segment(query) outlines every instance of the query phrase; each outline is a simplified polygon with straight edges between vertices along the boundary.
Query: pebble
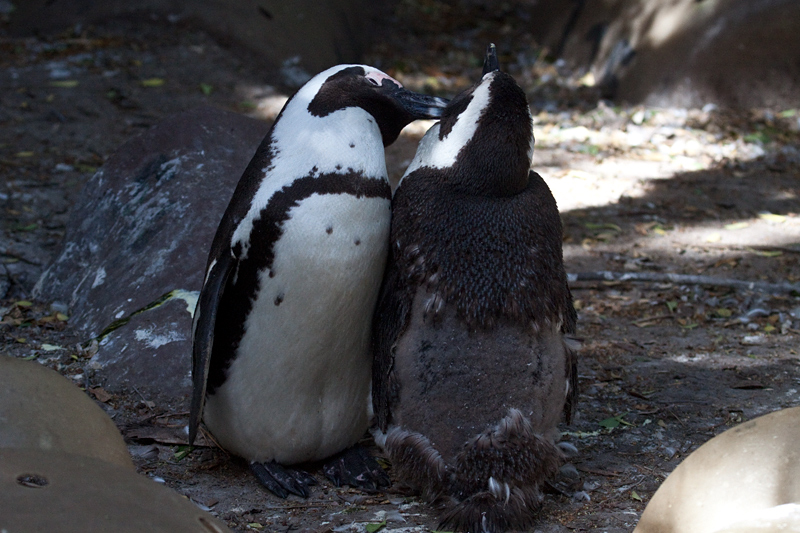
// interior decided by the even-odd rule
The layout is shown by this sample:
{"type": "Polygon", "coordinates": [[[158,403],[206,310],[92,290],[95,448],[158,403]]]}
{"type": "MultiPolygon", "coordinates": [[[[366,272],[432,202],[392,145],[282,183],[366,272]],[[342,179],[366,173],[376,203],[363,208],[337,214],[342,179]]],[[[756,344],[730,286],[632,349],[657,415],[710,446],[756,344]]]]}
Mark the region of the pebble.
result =
{"type": "Polygon", "coordinates": [[[762,335],[745,335],[740,342],[744,345],[751,345],[753,346],[758,345],[762,345],[766,343],[766,337],[762,335]]]}

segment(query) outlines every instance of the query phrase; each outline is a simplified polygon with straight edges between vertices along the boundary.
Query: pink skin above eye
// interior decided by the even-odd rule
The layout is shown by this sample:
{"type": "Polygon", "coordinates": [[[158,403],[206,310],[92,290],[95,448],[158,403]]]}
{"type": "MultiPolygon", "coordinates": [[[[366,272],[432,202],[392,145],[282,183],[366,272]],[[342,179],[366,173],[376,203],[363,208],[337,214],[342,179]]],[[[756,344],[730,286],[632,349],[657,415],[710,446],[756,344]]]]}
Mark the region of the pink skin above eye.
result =
{"type": "Polygon", "coordinates": [[[388,80],[400,87],[403,87],[401,83],[395,79],[388,75],[380,71],[374,70],[366,73],[365,77],[375,83],[379,86],[382,85],[383,80],[388,80]]]}

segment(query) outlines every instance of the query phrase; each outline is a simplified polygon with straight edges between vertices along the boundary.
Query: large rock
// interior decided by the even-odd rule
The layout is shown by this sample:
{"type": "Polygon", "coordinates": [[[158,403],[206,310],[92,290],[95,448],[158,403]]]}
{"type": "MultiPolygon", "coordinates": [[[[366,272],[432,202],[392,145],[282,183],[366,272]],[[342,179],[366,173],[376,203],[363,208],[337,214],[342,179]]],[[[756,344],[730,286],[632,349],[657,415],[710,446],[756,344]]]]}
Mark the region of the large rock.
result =
{"type": "Polygon", "coordinates": [[[572,67],[591,70],[607,97],[630,102],[643,102],[653,105],[701,106],[709,102],[738,107],[778,106],[795,108],[800,84],[800,48],[797,36],[800,31],[800,3],[793,0],[624,0],[581,1],[575,2],[540,2],[535,9],[536,19],[534,33],[560,55],[572,67]]]}
{"type": "Polygon", "coordinates": [[[800,531],[800,406],[775,412],[744,423],[717,436],[696,450],[671,473],[649,502],[634,533],[693,533],[777,531],[794,532],[800,531]]]}
{"type": "Polygon", "coordinates": [[[249,0],[106,0],[99,2],[92,0],[55,1],[51,0],[14,1],[17,9],[11,15],[9,28],[14,35],[26,35],[59,31],[77,23],[87,24],[132,17],[178,22],[187,20],[207,30],[224,44],[233,43],[250,50],[269,68],[282,71],[284,83],[300,86],[309,78],[309,73],[316,73],[336,64],[359,62],[361,55],[371,36],[376,35],[371,26],[376,4],[365,0],[295,0],[291,2],[273,2],[249,0]]]}
{"type": "Polygon", "coordinates": [[[0,448],[9,448],[84,455],[132,469],[133,465],[127,448],[116,426],[103,410],[75,385],[56,372],[37,363],[0,355],[0,448]]]}
{"type": "Polygon", "coordinates": [[[171,117],[123,145],[86,185],[79,204],[74,207],[61,254],[48,267],[33,290],[36,297],[46,301],[60,301],[70,306],[70,322],[86,339],[99,338],[99,349],[90,364],[112,390],[131,385],[154,394],[183,395],[190,390],[191,319],[196,291],[201,288],[208,251],[216,228],[238,180],[270,126],[263,122],[210,108],[202,108],[171,117]]]}
{"type": "Polygon", "coordinates": [[[179,494],[136,473],[132,470],[89,457],[58,452],[47,453],[36,450],[0,449],[0,532],[42,532],[49,531],[63,533],[105,532],[124,533],[231,533],[226,525],[179,494]]]}

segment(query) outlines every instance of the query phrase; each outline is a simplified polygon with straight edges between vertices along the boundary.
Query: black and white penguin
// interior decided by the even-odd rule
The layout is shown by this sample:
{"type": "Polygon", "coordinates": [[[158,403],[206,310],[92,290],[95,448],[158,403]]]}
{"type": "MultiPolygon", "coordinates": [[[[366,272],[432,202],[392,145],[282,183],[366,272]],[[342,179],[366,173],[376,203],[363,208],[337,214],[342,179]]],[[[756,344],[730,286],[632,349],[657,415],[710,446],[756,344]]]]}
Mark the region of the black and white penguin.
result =
{"type": "MultiPolygon", "coordinates": [[[[332,457],[355,444],[368,429],[370,375],[370,326],[388,251],[391,195],[383,148],[395,140],[403,127],[415,119],[439,117],[447,100],[415,94],[381,71],[365,65],[340,65],[322,72],[305,84],[287,103],[242,176],[218,228],[209,255],[205,280],[196,308],[193,327],[193,391],[189,429],[190,443],[195,439],[201,418],[216,440],[225,449],[248,460],[260,481],[280,497],[292,493],[305,496],[314,477],[286,466],[332,457]]],[[[343,458],[335,456],[324,472],[335,481],[372,488],[386,476],[365,452],[356,450],[343,458]]]]}
{"type": "Polygon", "coordinates": [[[402,178],[393,198],[390,256],[373,323],[373,401],[377,421],[376,440],[385,449],[399,478],[431,499],[443,498],[451,503],[440,528],[477,533],[529,527],[541,502],[541,485],[558,470],[563,457],[555,441],[562,414],[571,417],[576,397],[576,356],[566,336],[575,332],[576,318],[562,260],[562,229],[556,203],[542,177],[530,170],[534,145],[532,118],[525,94],[510,75],[499,71],[495,48],[489,47],[481,81],[452,100],[440,119],[421,140],[416,156],[402,178]]]}

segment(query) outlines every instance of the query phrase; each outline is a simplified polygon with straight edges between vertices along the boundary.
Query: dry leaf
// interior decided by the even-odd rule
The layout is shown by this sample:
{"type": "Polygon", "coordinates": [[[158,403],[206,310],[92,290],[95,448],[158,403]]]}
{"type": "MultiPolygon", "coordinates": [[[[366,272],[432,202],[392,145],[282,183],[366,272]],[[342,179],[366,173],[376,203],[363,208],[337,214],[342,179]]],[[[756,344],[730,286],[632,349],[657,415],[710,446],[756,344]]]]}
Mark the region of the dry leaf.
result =
{"type": "Polygon", "coordinates": [[[724,229],[729,230],[736,230],[743,229],[749,227],[750,224],[747,222],[738,222],[734,223],[728,224],[724,226],[724,229]]]}
{"type": "Polygon", "coordinates": [[[100,386],[95,388],[89,388],[88,390],[99,402],[105,403],[114,397],[100,386]]]}
{"type": "Polygon", "coordinates": [[[61,350],[64,348],[63,347],[56,345],[46,343],[42,343],[40,346],[41,349],[45,351],[54,351],[61,350]]]}
{"type": "Polygon", "coordinates": [[[79,81],[75,80],[61,80],[57,81],[51,81],[50,86],[61,88],[73,88],[79,86],[79,81]]]}
{"type": "Polygon", "coordinates": [[[768,222],[775,223],[782,223],[786,220],[786,216],[766,212],[759,214],[759,218],[768,222]]]}
{"type": "Polygon", "coordinates": [[[143,87],[159,87],[164,85],[165,81],[160,78],[148,78],[150,79],[145,79],[140,82],[143,87]]]}

